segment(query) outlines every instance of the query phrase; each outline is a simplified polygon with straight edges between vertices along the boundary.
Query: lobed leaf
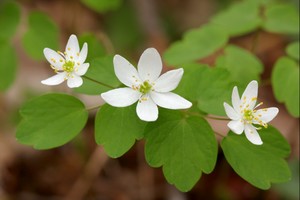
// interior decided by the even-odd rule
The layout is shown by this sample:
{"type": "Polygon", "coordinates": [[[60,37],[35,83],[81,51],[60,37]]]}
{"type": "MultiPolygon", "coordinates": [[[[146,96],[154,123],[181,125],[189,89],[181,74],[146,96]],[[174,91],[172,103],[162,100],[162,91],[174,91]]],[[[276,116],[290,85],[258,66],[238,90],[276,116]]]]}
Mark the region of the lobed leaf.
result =
{"type": "Polygon", "coordinates": [[[137,139],[142,139],[144,130],[146,123],[140,120],[137,116],[135,110],[135,106],[131,106],[122,108],[116,108],[106,104],[101,107],[96,116],[95,123],[95,137],[97,144],[102,145],[109,156],[115,158],[119,157],[126,153],[134,144],[137,139]]]}
{"type": "Polygon", "coordinates": [[[213,131],[207,121],[200,117],[189,116],[187,117],[182,115],[180,111],[160,110],[160,117],[156,122],[148,124],[145,131],[145,140],[146,138],[145,153],[146,159],[150,166],[155,167],[163,166],[163,172],[168,182],[175,185],[179,190],[185,192],[190,190],[196,183],[200,179],[202,172],[207,173],[211,173],[216,163],[217,153],[217,142],[215,137],[213,131]]]}
{"type": "Polygon", "coordinates": [[[9,87],[13,82],[14,81],[17,67],[17,56],[14,49],[13,48],[9,43],[0,41],[0,87],[0,91],[3,91],[9,88],[9,87]]]}
{"type": "Polygon", "coordinates": [[[74,91],[85,94],[92,95],[98,95],[111,89],[113,89],[107,86],[115,87],[119,87],[120,83],[116,76],[114,72],[113,61],[113,57],[111,56],[105,56],[107,57],[97,58],[95,59],[90,62],[90,66],[87,72],[83,77],[83,84],[79,88],[75,88],[74,91]],[[101,83],[108,85],[109,86],[102,85],[101,83]]]}
{"type": "Polygon", "coordinates": [[[42,96],[35,98],[27,103],[21,108],[20,113],[22,117],[22,120],[17,129],[16,137],[19,142],[23,144],[32,145],[36,149],[48,149],[61,146],[73,139],[84,127],[88,118],[88,114],[82,102],[76,98],[72,96],[64,94],[47,94],[42,96]]]}
{"type": "Polygon", "coordinates": [[[287,162],[283,159],[288,156],[290,152],[290,148],[288,143],[282,135],[278,131],[278,130],[270,126],[269,128],[258,131],[263,141],[263,145],[254,145],[247,140],[246,137],[240,136],[242,135],[237,135],[231,132],[223,139],[221,143],[221,147],[227,160],[237,174],[254,186],[265,190],[270,188],[272,183],[277,183],[289,181],[291,177],[291,174],[287,162]]]}
{"type": "Polygon", "coordinates": [[[295,117],[299,117],[299,64],[294,61],[293,59],[286,57],[281,57],[276,63],[272,72],[272,74],[271,79],[274,93],[277,100],[286,104],[287,110],[288,108],[289,113],[295,117]]]}
{"type": "Polygon", "coordinates": [[[14,34],[20,21],[20,14],[21,16],[20,8],[18,4],[14,2],[8,2],[6,3],[0,4],[0,25],[1,29],[0,34],[0,40],[7,40],[11,38],[14,34]]]}
{"type": "Polygon", "coordinates": [[[254,55],[248,51],[239,47],[232,45],[228,45],[224,50],[224,55],[218,57],[218,58],[216,62],[216,66],[218,67],[227,69],[230,72],[231,76],[231,80],[237,82],[239,86],[242,86],[239,88],[245,88],[248,83],[253,80],[260,80],[260,76],[263,71],[263,65],[259,59],[254,55]]]}
{"type": "Polygon", "coordinates": [[[59,45],[58,42],[59,41],[58,34],[58,28],[56,24],[48,16],[41,12],[34,11],[29,14],[28,21],[28,28],[27,32],[23,35],[22,42],[24,48],[27,54],[33,58],[33,59],[40,60],[44,59],[43,50],[46,47],[50,48],[54,50],[57,50],[59,45]]]}
{"type": "Polygon", "coordinates": [[[166,50],[163,56],[166,62],[170,65],[179,65],[187,63],[206,57],[215,52],[227,43],[228,38],[227,34],[218,27],[210,24],[211,25],[206,25],[200,28],[188,31],[184,36],[182,40],[174,43],[166,50]]]}

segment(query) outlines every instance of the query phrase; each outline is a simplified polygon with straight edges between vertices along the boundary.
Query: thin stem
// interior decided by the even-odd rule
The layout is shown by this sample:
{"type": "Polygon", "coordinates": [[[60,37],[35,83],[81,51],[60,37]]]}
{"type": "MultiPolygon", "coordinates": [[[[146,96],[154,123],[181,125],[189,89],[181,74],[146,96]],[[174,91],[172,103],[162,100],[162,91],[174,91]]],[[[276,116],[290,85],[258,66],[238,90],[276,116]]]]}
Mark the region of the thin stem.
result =
{"type": "Polygon", "coordinates": [[[96,109],[101,107],[103,105],[97,105],[95,106],[94,106],[86,108],[87,111],[88,109],[88,111],[96,109]]]}
{"type": "Polygon", "coordinates": [[[224,135],[215,131],[214,132],[215,134],[221,136],[222,137],[226,137],[226,135],[224,135]]]}
{"type": "Polygon", "coordinates": [[[108,85],[104,83],[91,78],[86,76],[82,76],[85,78],[96,83],[109,88],[114,89],[115,89],[115,87],[108,85]]]}
{"type": "Polygon", "coordinates": [[[208,115],[203,116],[210,119],[219,120],[231,120],[229,118],[221,117],[212,116],[208,115]]]}

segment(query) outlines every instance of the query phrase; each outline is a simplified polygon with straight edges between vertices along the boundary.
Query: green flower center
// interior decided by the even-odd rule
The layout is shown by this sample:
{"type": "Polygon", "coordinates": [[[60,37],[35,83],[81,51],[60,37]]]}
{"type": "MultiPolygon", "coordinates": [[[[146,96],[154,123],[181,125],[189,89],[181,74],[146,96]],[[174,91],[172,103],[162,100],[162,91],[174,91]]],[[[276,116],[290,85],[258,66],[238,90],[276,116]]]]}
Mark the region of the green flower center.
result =
{"type": "Polygon", "coordinates": [[[244,117],[243,115],[244,120],[246,120],[248,122],[252,122],[253,117],[254,119],[253,115],[253,111],[251,110],[244,110],[244,117]]]}
{"type": "Polygon", "coordinates": [[[68,62],[65,62],[63,66],[62,66],[64,71],[69,73],[74,71],[74,66],[75,66],[74,62],[70,61],[66,61],[68,62]]]}
{"type": "Polygon", "coordinates": [[[146,94],[150,91],[151,91],[152,86],[148,81],[144,81],[143,84],[140,85],[139,91],[144,94],[146,94]]]}

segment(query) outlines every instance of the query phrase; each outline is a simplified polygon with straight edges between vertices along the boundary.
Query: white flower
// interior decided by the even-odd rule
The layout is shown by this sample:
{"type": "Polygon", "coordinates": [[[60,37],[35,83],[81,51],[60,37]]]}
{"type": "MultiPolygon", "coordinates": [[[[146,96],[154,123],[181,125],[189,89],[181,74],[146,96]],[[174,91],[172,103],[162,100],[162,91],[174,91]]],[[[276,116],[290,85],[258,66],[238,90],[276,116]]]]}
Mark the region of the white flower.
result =
{"type": "Polygon", "coordinates": [[[139,60],[137,69],[126,60],[126,59],[119,55],[114,56],[114,67],[115,73],[119,80],[128,87],[115,89],[101,94],[101,97],[109,104],[116,107],[125,107],[133,104],[138,101],[136,109],[137,114],[140,119],[146,121],[155,121],[158,117],[158,106],[170,109],[185,109],[191,107],[192,103],[174,93],[170,92],[177,87],[182,77],[184,71],[181,69],[171,70],[160,76],[162,69],[162,64],[161,57],[155,48],[149,48],[144,51],[139,60]]]}
{"type": "Polygon", "coordinates": [[[279,112],[278,108],[274,107],[255,110],[258,106],[263,104],[262,102],[255,106],[257,98],[258,90],[258,85],[257,81],[251,81],[246,88],[241,98],[239,97],[238,90],[236,86],[233,88],[232,97],[232,103],[233,107],[229,106],[228,104],[224,102],[224,107],[227,115],[232,121],[228,122],[228,126],[235,134],[242,134],[243,131],[245,131],[245,134],[248,140],[254,144],[259,145],[263,143],[257,131],[263,127],[267,129],[267,123],[271,121],[279,112]],[[259,126],[257,127],[253,125],[259,126]]]}
{"type": "Polygon", "coordinates": [[[42,84],[49,85],[57,85],[61,83],[66,79],[68,87],[73,88],[81,86],[83,82],[81,76],[85,74],[89,67],[89,63],[84,63],[86,59],[88,50],[87,45],[85,42],[80,52],[79,44],[76,35],[71,35],[67,43],[64,53],[57,51],[56,53],[54,50],[47,48],[44,49],[44,54],[50,65],[54,70],[56,74],[48,79],[41,81],[42,84]]]}

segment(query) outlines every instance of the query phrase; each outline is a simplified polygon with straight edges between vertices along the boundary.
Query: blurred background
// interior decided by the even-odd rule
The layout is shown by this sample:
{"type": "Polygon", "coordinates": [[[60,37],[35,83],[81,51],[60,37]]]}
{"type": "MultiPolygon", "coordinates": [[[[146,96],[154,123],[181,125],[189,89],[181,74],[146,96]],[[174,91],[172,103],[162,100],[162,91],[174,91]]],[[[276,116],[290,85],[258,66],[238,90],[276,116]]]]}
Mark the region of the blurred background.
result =
{"type": "MultiPolygon", "coordinates": [[[[209,175],[203,174],[200,180],[190,192],[183,193],[167,183],[160,168],[156,169],[148,167],[144,157],[144,141],[138,141],[134,147],[122,157],[118,159],[108,158],[100,147],[95,144],[94,135],[94,113],[91,112],[88,124],[81,134],[64,146],[50,150],[37,151],[30,147],[19,144],[15,138],[15,131],[20,118],[18,111],[24,102],[30,98],[51,91],[56,91],[72,93],[64,84],[54,87],[43,86],[40,81],[50,76],[53,72],[44,58],[42,52],[34,49],[32,44],[39,41],[34,39],[45,37],[52,41],[50,48],[63,50],[69,35],[74,34],[80,36],[81,40],[89,43],[89,50],[94,57],[101,56],[107,53],[113,55],[117,53],[136,63],[143,50],[149,47],[155,47],[162,53],[173,42],[181,39],[184,32],[190,29],[200,27],[209,21],[213,15],[224,10],[238,1],[228,0],[109,0],[24,0],[13,1],[20,8],[19,13],[4,6],[7,1],[0,0],[0,24],[13,23],[18,14],[19,19],[16,31],[10,38],[3,38],[10,42],[9,48],[2,49],[0,56],[2,60],[1,64],[9,64],[13,62],[16,66],[13,84],[4,92],[0,93],[0,200],[18,199],[23,200],[53,199],[130,200],[155,200],[234,199],[264,199],[275,200],[284,199],[288,200],[299,199],[299,119],[290,115],[283,104],[279,104],[274,98],[271,87],[268,83],[272,67],[277,59],[284,54],[286,46],[293,38],[282,35],[259,30],[229,39],[231,43],[249,50],[252,45],[253,37],[259,32],[259,41],[255,53],[265,66],[262,76],[263,83],[259,92],[259,98],[267,105],[272,105],[280,108],[280,113],[272,123],[281,132],[291,145],[292,152],[288,160],[293,176],[290,182],[282,184],[273,184],[270,190],[265,191],[255,188],[238,176],[228,164],[220,149],[216,169],[209,175]],[[39,31],[35,30],[31,21],[33,12],[38,19],[47,18],[39,31]],[[9,57],[4,53],[12,49],[14,53],[9,57]]],[[[88,107],[101,103],[100,96],[77,95],[88,107]]],[[[209,120],[214,129],[223,134],[227,133],[226,122],[209,120]]],[[[202,63],[213,64],[217,55],[213,55],[201,60],[202,63]]],[[[294,0],[287,1],[299,9],[299,0],[294,0]]],[[[41,41],[40,47],[47,47],[41,41]]],[[[0,28],[0,33],[8,30],[0,28]]],[[[164,66],[166,70],[173,66],[164,66]]]]}

